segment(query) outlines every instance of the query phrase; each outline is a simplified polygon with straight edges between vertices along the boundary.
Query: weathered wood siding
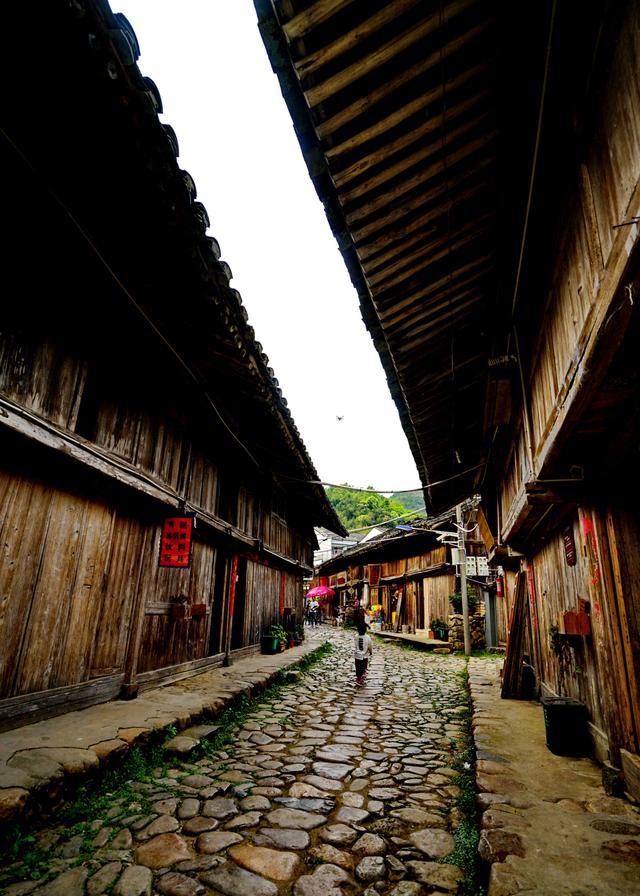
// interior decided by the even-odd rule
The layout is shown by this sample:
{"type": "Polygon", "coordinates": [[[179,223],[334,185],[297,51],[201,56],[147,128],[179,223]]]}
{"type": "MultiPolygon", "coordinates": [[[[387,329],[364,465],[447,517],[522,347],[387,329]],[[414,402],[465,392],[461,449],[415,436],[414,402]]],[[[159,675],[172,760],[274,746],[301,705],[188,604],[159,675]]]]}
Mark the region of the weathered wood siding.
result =
{"type": "Polygon", "coordinates": [[[503,578],[503,596],[500,598],[496,598],[496,610],[498,642],[499,646],[506,646],[508,638],[509,628],[509,623],[514,600],[516,580],[516,572],[512,570],[505,570],[503,578]]]}
{"type": "Polygon", "coordinates": [[[436,618],[443,619],[446,621],[451,611],[451,606],[449,602],[449,595],[455,591],[456,578],[454,573],[449,572],[438,575],[423,578],[423,586],[427,609],[429,616],[428,622],[436,618]]]}
{"type": "MultiPolygon", "coordinates": [[[[49,471],[44,453],[21,463],[22,445],[11,436],[0,458],[0,635],[3,645],[0,660],[0,699],[79,683],[124,672],[134,630],[140,621],[137,671],[141,673],[204,658],[214,649],[211,635],[218,535],[205,526],[197,528],[190,570],[170,570],[157,567],[162,518],[176,511],[145,503],[133,488],[123,489],[77,467],[49,471]],[[171,615],[171,599],[180,595],[207,608],[204,617],[176,620],[171,615]]],[[[172,387],[165,389],[163,406],[154,396],[153,383],[138,371],[106,377],[103,361],[90,362],[76,355],[72,348],[11,327],[0,334],[0,395],[33,414],[35,426],[51,424],[79,439],[80,446],[96,446],[110,459],[183,496],[195,511],[223,517],[251,538],[263,538],[277,553],[308,564],[312,556],[311,528],[271,511],[271,497],[225,473],[231,461],[216,456],[216,443],[202,431],[195,410],[184,400],[179,413],[171,409],[172,387]],[[227,479],[229,503],[221,506],[220,479],[227,479]]],[[[249,563],[243,645],[256,644],[263,630],[279,618],[281,572],[249,563]]],[[[301,615],[301,574],[285,575],[285,603],[301,615]]]]}
{"type": "MultiPolygon", "coordinates": [[[[638,637],[638,620],[621,620],[616,600],[606,517],[598,508],[584,505],[570,520],[577,549],[577,564],[571,568],[566,562],[562,532],[556,533],[532,558],[536,591],[535,616],[538,628],[539,668],[543,686],[550,691],[558,693],[558,662],[550,646],[549,634],[551,626],[558,626],[564,612],[578,609],[579,597],[590,602],[591,637],[571,638],[572,668],[564,683],[564,693],[582,700],[587,705],[594,728],[595,746],[601,758],[606,758],[610,743],[636,750],[637,734],[634,730],[633,700],[638,696],[630,693],[623,641],[624,636],[638,637]]],[[[635,540],[638,525],[629,525],[630,519],[620,513],[616,530],[623,540],[630,532],[635,540]]],[[[637,664],[632,647],[626,658],[637,664]]],[[[633,613],[637,597],[629,607],[633,613]]]]}
{"type": "Polygon", "coordinates": [[[247,565],[244,642],[249,645],[258,643],[263,632],[267,631],[269,627],[280,619],[279,613],[282,571],[267,566],[263,564],[249,561],[247,565]]]}
{"type": "MultiPolygon", "coordinates": [[[[554,260],[540,304],[539,324],[528,355],[533,361],[524,372],[530,416],[531,442],[537,473],[556,443],[570,411],[577,388],[581,386],[588,353],[593,351],[601,335],[612,335],[605,322],[622,298],[619,289],[631,251],[637,239],[638,226],[613,227],[640,214],[640,121],[637,114],[640,102],[640,6],[626,3],[624,17],[610,65],[598,71],[598,97],[585,121],[572,181],[566,184],[567,201],[560,211],[554,260]]],[[[525,423],[521,417],[513,422],[513,451],[501,484],[503,530],[511,515],[528,468],[523,441],[525,423]]]]}

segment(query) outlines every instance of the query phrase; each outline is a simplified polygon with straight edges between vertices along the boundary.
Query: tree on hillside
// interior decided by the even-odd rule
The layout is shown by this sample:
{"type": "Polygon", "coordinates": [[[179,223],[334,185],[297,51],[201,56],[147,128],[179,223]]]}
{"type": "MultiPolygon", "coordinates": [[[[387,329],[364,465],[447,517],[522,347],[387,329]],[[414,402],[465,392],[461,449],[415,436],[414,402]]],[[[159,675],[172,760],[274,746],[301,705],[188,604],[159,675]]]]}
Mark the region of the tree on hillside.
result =
{"type": "Polygon", "coordinates": [[[326,490],[329,500],[346,528],[350,530],[371,526],[406,513],[406,508],[397,501],[387,498],[371,489],[365,492],[359,492],[340,487],[331,487],[326,490]]]}
{"type": "Polygon", "coordinates": [[[425,512],[425,504],[422,491],[406,491],[394,493],[390,496],[391,499],[400,503],[408,510],[415,510],[417,514],[421,514],[425,512]]]}

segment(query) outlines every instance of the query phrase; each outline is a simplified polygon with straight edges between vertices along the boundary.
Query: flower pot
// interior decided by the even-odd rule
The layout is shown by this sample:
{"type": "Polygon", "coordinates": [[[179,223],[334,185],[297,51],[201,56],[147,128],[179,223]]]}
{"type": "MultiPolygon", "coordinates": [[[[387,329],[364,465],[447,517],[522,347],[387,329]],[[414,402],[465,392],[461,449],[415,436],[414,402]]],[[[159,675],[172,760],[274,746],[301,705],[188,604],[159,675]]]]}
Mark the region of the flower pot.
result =
{"type": "Polygon", "coordinates": [[[191,618],[203,618],[206,614],[206,604],[202,603],[197,604],[193,604],[191,607],[191,618]]]}
{"type": "Polygon", "coordinates": [[[291,638],[290,638],[288,643],[288,647],[292,649],[295,645],[295,639],[291,638]]]}
{"type": "Polygon", "coordinates": [[[263,654],[272,655],[277,653],[279,648],[279,644],[278,639],[273,637],[269,635],[263,635],[261,638],[261,651],[263,654]]]}

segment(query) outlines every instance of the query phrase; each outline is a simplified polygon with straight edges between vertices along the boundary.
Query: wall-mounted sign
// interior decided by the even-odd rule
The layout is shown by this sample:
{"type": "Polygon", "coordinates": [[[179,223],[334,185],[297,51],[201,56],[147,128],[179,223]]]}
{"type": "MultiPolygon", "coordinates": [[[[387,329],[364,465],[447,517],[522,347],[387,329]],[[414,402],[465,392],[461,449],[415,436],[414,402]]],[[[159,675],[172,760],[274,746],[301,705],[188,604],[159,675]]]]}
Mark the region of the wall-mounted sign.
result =
{"type": "Polygon", "coordinates": [[[577,561],[577,556],[575,542],[572,525],[567,525],[562,531],[566,562],[569,567],[575,566],[577,561]]]}
{"type": "Polygon", "coordinates": [[[191,551],[194,517],[172,517],[164,520],[160,547],[159,566],[173,568],[189,568],[191,560],[191,551]]]}

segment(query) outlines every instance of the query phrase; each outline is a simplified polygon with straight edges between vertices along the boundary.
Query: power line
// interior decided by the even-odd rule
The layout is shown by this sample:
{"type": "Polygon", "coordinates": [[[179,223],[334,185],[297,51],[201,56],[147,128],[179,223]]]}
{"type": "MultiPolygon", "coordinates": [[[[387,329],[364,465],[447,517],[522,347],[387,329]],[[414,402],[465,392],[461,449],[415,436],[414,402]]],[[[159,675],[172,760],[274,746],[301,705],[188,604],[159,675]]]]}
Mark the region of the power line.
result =
{"type": "Polygon", "coordinates": [[[391,523],[409,516],[419,516],[419,513],[415,510],[411,510],[397,516],[378,522],[373,523],[366,526],[348,530],[349,534],[357,533],[363,531],[371,530],[371,529],[391,523]]]}
{"type": "Polygon", "coordinates": [[[408,493],[423,492],[425,488],[429,489],[441,485],[470,473],[484,466],[484,463],[480,463],[443,479],[433,482],[429,482],[424,488],[423,486],[405,489],[396,489],[365,487],[358,487],[345,484],[341,484],[329,482],[322,480],[309,480],[292,477],[285,474],[278,474],[283,478],[293,481],[303,483],[310,485],[320,485],[326,488],[337,488],[350,491],[354,491],[373,494],[389,494],[405,492],[408,493]]]}
{"type": "Polygon", "coordinates": [[[243,450],[256,467],[260,469],[260,464],[250,450],[227,423],[210,395],[199,378],[182,356],[149,316],[127,288],[83,227],[63,200],[53,189],[35,166],[4,129],[0,127],[0,132],[7,142],[30,170],[42,183],[49,194],[59,206],[75,228],[120,289],[128,299],[148,325],[165,345],[188,375],[202,392],[205,399],[219,421],[234,440],[243,450]]]}

